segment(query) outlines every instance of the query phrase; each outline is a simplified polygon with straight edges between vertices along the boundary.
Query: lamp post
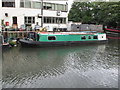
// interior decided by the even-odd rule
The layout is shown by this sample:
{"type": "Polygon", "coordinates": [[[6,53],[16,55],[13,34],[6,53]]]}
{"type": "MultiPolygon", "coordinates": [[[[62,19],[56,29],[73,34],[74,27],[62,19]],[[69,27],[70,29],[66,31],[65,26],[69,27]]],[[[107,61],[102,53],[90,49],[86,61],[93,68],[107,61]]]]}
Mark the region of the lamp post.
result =
{"type": "Polygon", "coordinates": [[[44,18],[43,15],[43,0],[41,0],[41,27],[43,27],[44,18]]]}

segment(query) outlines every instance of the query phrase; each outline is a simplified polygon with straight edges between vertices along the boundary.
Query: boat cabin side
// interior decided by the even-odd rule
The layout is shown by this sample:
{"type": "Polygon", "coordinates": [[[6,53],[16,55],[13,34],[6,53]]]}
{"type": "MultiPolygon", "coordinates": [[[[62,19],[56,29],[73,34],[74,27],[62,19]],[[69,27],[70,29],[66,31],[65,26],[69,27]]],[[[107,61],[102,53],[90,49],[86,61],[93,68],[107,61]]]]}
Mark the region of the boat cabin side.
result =
{"type": "Polygon", "coordinates": [[[106,40],[106,34],[99,33],[97,34],[83,34],[73,35],[75,34],[71,35],[72,34],[68,35],[70,34],[63,35],[65,34],[61,35],[63,34],[59,35],[61,34],[36,34],[36,38],[35,39],[36,41],[47,42],[51,42],[64,41],[89,41],[102,40],[106,40]]]}

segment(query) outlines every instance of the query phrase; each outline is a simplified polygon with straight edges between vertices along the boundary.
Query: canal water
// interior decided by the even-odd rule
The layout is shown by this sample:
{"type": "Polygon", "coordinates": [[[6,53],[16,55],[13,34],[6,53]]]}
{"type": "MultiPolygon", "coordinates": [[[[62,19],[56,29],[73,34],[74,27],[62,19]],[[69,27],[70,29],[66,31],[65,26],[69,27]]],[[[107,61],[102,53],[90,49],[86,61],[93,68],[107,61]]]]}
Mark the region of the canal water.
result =
{"type": "Polygon", "coordinates": [[[118,50],[118,44],[120,44],[120,41],[113,39],[109,39],[109,40],[106,44],[92,45],[69,46],[59,47],[55,47],[35,48],[27,48],[15,47],[11,48],[3,49],[2,71],[2,88],[117,88],[118,86],[118,57],[119,59],[118,50]]]}

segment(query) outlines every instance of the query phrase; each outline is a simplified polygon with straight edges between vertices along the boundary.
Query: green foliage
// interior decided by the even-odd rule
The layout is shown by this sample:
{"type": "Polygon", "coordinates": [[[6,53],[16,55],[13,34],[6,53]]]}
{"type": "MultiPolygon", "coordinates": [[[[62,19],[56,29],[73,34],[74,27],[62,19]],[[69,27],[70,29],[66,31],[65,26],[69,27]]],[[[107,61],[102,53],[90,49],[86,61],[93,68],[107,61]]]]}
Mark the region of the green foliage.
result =
{"type": "Polygon", "coordinates": [[[112,27],[120,27],[120,2],[74,2],[70,11],[68,15],[69,22],[70,21],[76,22],[89,23],[93,23],[106,25],[112,27]]]}
{"type": "Polygon", "coordinates": [[[2,28],[3,27],[5,27],[4,20],[3,18],[1,21],[2,28]]]}

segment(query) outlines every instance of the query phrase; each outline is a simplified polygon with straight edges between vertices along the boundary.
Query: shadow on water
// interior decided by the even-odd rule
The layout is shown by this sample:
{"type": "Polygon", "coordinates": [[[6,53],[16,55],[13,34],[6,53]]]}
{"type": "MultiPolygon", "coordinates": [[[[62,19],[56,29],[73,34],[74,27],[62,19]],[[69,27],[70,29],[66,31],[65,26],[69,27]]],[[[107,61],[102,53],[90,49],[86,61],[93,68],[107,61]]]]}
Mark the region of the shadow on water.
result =
{"type": "Polygon", "coordinates": [[[15,87],[28,88],[56,88],[86,88],[107,87],[118,87],[117,82],[118,84],[118,70],[118,52],[117,41],[114,41],[116,44],[111,43],[112,41],[111,41],[107,44],[100,45],[96,45],[72,46],[57,47],[39,48],[22,48],[18,47],[12,48],[9,50],[3,52],[3,87],[7,88],[7,87],[11,88],[15,87]]]}

